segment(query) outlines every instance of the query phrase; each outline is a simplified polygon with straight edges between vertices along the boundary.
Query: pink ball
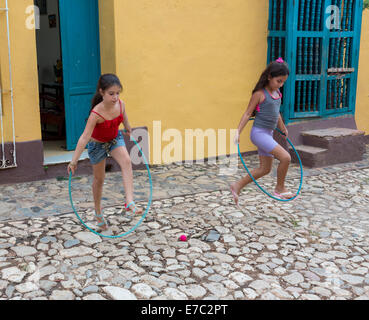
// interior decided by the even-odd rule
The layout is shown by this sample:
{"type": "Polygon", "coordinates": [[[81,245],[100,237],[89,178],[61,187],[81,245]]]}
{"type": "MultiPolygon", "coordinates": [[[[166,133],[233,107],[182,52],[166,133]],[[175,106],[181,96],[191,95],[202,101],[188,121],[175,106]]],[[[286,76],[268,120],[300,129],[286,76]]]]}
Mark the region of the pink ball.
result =
{"type": "Polygon", "coordinates": [[[187,241],[187,236],[185,235],[181,235],[179,239],[179,240],[183,242],[187,241]]]}

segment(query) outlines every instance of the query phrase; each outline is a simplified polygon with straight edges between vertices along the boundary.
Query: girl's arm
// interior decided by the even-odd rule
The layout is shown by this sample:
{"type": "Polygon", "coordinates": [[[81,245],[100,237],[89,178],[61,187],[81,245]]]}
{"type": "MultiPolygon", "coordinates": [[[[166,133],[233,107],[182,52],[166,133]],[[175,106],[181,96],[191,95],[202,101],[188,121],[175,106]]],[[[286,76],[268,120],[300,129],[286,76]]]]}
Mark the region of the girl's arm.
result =
{"type": "Polygon", "coordinates": [[[126,130],[127,130],[127,133],[130,137],[132,130],[132,129],[129,123],[128,118],[126,111],[125,105],[122,101],[123,107],[123,124],[126,130]]]}
{"type": "Polygon", "coordinates": [[[78,161],[88,142],[90,141],[92,133],[96,125],[98,118],[98,116],[93,113],[92,112],[88,119],[85,129],[79,140],[72,159],[67,169],[69,174],[70,170],[72,170],[73,175],[75,171],[76,170],[78,161]]]}
{"type": "Polygon", "coordinates": [[[277,127],[278,128],[284,133],[286,139],[288,136],[288,131],[285,125],[281,116],[281,114],[279,114],[278,122],[277,127]]]}
{"type": "Polygon", "coordinates": [[[263,101],[264,97],[264,95],[262,91],[256,91],[252,96],[249,103],[248,107],[242,117],[239,124],[237,133],[235,139],[235,143],[238,144],[239,142],[239,137],[244,128],[251,117],[258,104],[259,104],[263,101]]]}

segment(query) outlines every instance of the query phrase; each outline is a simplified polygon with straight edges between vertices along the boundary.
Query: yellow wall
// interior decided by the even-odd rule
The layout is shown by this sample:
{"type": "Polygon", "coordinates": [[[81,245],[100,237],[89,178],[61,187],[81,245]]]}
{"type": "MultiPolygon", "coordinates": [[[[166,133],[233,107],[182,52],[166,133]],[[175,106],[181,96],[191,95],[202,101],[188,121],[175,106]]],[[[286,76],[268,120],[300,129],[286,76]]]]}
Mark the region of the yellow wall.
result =
{"type": "Polygon", "coordinates": [[[116,48],[115,43],[116,39],[114,10],[115,10],[114,4],[114,0],[99,0],[99,25],[100,29],[101,67],[102,73],[116,73],[116,48]]]}
{"type": "MultiPolygon", "coordinates": [[[[184,136],[184,129],[227,129],[236,128],[249,100],[253,88],[260,74],[266,65],[267,43],[268,1],[240,0],[225,1],[221,0],[143,0],[139,1],[123,0],[115,0],[116,56],[116,70],[124,86],[123,98],[126,102],[129,119],[133,127],[148,126],[151,138],[153,134],[153,121],[157,120],[162,122],[162,131],[171,128],[179,129],[184,136]]],[[[255,150],[248,137],[250,124],[242,135],[241,151],[255,150]]],[[[162,149],[170,142],[163,142],[162,149]]],[[[211,157],[215,154],[204,154],[211,157]]]]}
{"type": "MultiPolygon", "coordinates": [[[[11,59],[13,80],[14,98],[15,128],[16,142],[32,141],[41,139],[40,118],[39,112],[38,91],[37,58],[36,48],[35,31],[26,28],[26,20],[29,15],[26,14],[26,9],[29,5],[33,5],[33,0],[22,0],[18,1],[8,1],[9,5],[10,36],[11,44],[11,59]]],[[[1,80],[2,88],[6,91],[3,98],[5,142],[13,142],[11,112],[11,101],[9,92],[10,88],[7,38],[6,31],[6,16],[3,11],[0,15],[0,54],[1,80]]],[[[0,7],[5,8],[5,0],[0,0],[0,7]]]]}
{"type": "Polygon", "coordinates": [[[358,79],[356,113],[356,122],[359,129],[365,131],[367,136],[369,133],[369,10],[367,9],[363,11],[362,34],[361,39],[360,56],[358,72],[358,79]]]}

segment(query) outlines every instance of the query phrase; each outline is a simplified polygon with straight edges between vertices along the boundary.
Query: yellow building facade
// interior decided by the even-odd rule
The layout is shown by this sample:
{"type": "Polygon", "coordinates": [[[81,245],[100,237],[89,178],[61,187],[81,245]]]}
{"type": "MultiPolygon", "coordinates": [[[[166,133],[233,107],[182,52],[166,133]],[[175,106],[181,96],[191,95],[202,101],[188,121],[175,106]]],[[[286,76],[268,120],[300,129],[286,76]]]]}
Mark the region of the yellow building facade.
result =
{"type": "MultiPolygon", "coordinates": [[[[235,153],[236,149],[232,142],[232,136],[247,105],[256,82],[267,64],[268,40],[269,1],[235,0],[229,1],[211,0],[158,0],[99,0],[99,26],[101,65],[101,73],[117,73],[124,87],[122,98],[125,102],[132,127],[147,127],[150,147],[150,163],[154,164],[214,157],[235,153]],[[196,129],[206,135],[204,152],[197,153],[196,143],[188,145],[196,129]]],[[[40,116],[40,65],[36,38],[37,20],[30,8],[34,4],[32,0],[9,0],[8,7],[9,28],[7,28],[6,11],[0,12],[0,64],[3,133],[1,137],[7,149],[12,150],[12,141],[16,142],[18,168],[0,169],[0,183],[49,178],[51,164],[45,168],[44,144],[40,116]],[[10,60],[8,54],[8,29],[10,40],[10,60]]],[[[358,129],[369,133],[369,10],[365,10],[363,16],[356,112],[355,117],[358,129]]],[[[247,137],[252,125],[248,125],[241,138],[241,148],[243,152],[254,151],[255,147],[247,137]]],[[[54,12],[49,12],[48,18],[51,27],[52,21],[54,12]]],[[[6,0],[0,0],[0,8],[6,8],[6,0]]],[[[12,156],[12,152],[4,150],[6,154],[12,156]]]]}
{"type": "Polygon", "coordinates": [[[367,9],[363,11],[363,15],[362,28],[359,64],[358,73],[357,100],[355,118],[358,128],[366,132],[367,136],[369,132],[369,65],[369,10],[367,9]]]}

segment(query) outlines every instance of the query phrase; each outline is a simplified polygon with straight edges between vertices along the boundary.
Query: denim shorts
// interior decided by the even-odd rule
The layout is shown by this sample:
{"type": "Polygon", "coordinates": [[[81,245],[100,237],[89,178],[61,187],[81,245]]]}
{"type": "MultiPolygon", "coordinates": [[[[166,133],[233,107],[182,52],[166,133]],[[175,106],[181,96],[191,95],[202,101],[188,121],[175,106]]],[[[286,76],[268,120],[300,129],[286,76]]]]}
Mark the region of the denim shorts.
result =
{"type": "Polygon", "coordinates": [[[106,159],[113,150],[119,147],[126,147],[122,132],[118,130],[118,134],[116,138],[110,141],[105,143],[93,141],[91,141],[87,144],[88,154],[92,165],[95,165],[106,159]]]}
{"type": "Polygon", "coordinates": [[[279,144],[274,140],[273,136],[273,132],[274,130],[256,127],[254,126],[251,131],[250,138],[253,144],[257,146],[258,148],[258,153],[260,156],[264,156],[273,157],[273,155],[269,153],[279,144]]]}

